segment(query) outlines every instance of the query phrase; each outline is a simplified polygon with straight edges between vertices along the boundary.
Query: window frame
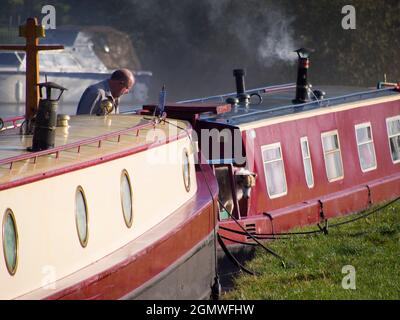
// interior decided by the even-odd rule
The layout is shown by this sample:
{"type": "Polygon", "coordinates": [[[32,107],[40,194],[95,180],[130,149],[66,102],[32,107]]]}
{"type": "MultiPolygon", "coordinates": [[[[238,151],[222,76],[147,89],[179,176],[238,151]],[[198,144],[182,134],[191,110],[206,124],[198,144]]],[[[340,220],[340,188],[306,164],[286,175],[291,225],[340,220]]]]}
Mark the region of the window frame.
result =
{"type": "Polygon", "coordinates": [[[327,178],[329,183],[339,181],[344,179],[344,175],[345,175],[343,163],[341,147],[340,140],[340,138],[338,130],[336,129],[337,130],[333,130],[326,132],[321,133],[321,140],[322,148],[324,159],[326,175],[327,178]],[[337,152],[338,149],[339,152],[340,156],[340,161],[342,169],[342,175],[333,179],[329,179],[328,169],[327,165],[326,156],[328,153],[330,154],[334,152],[337,152]],[[338,148],[337,150],[334,151],[325,152],[324,139],[324,137],[330,136],[334,136],[332,135],[337,135],[338,144],[338,148]]]}
{"type": "Polygon", "coordinates": [[[263,166],[265,181],[266,186],[268,195],[270,199],[274,199],[282,197],[287,195],[288,193],[288,187],[285,169],[285,164],[282,149],[281,144],[282,143],[279,142],[275,143],[261,146],[261,157],[263,162],[263,166]],[[277,161],[282,161],[283,172],[283,176],[285,184],[285,188],[286,190],[285,192],[273,195],[270,194],[270,191],[268,186],[268,182],[266,169],[265,164],[268,163],[276,162],[277,161]],[[264,160],[264,151],[268,149],[273,149],[275,148],[279,148],[280,150],[281,157],[279,160],[267,161],[264,160]]]}
{"type": "Polygon", "coordinates": [[[126,226],[128,229],[132,227],[133,223],[133,192],[130,177],[127,170],[123,169],[121,173],[120,182],[120,196],[122,211],[123,216],[126,226]],[[124,210],[123,186],[123,179],[126,178],[129,188],[129,193],[131,205],[130,212],[130,218],[128,221],[126,218],[126,213],[124,210]]]}
{"type": "Polygon", "coordinates": [[[373,134],[371,122],[365,122],[367,123],[363,123],[355,125],[355,132],[357,148],[358,155],[360,167],[362,172],[364,173],[378,169],[377,168],[377,160],[373,134]],[[365,171],[362,167],[360,149],[358,148],[362,145],[370,144],[368,143],[372,143],[373,153],[375,161],[375,166],[367,169],[365,171]],[[371,140],[367,142],[360,143],[358,140],[357,135],[357,130],[359,129],[366,128],[368,127],[370,128],[371,136],[371,140]]]}
{"type": "Polygon", "coordinates": [[[191,189],[191,168],[190,155],[188,149],[185,147],[182,152],[182,170],[183,182],[186,192],[188,192],[189,193],[191,189]],[[187,178],[185,175],[185,165],[187,165],[187,178]],[[185,160],[187,160],[187,164],[185,164],[185,160]]]}
{"type": "Polygon", "coordinates": [[[313,171],[312,159],[311,157],[309,141],[307,136],[305,136],[300,138],[300,148],[302,156],[303,161],[303,165],[305,177],[306,182],[309,189],[310,189],[314,188],[315,184],[314,176],[313,171]],[[311,173],[312,183],[310,186],[308,183],[306,169],[305,160],[309,160],[308,159],[310,160],[310,169],[311,173]],[[308,154],[309,156],[307,157],[306,158],[303,152],[303,142],[306,141],[307,143],[308,154]]]}
{"type": "Polygon", "coordinates": [[[75,194],[75,222],[78,239],[82,248],[86,248],[88,243],[89,237],[89,212],[87,200],[85,192],[82,186],[79,185],[76,189],[75,194]],[[86,232],[86,237],[82,240],[81,235],[79,229],[77,202],[76,201],[77,197],[76,197],[79,192],[82,196],[85,208],[85,216],[86,224],[85,228],[86,232]]]}
{"type": "Polygon", "coordinates": [[[18,228],[15,216],[13,210],[9,208],[8,207],[3,215],[2,224],[2,241],[3,251],[4,261],[7,270],[10,275],[13,276],[16,274],[18,266],[19,260],[19,237],[18,228]],[[15,265],[11,266],[8,261],[6,256],[7,256],[5,240],[5,235],[6,221],[8,217],[10,217],[13,223],[14,230],[15,244],[15,265]]]}
{"type": "Polygon", "coordinates": [[[393,164],[396,164],[400,163],[400,159],[396,160],[393,159],[393,155],[390,142],[390,139],[394,137],[400,136],[400,131],[399,134],[393,135],[391,137],[389,130],[389,122],[396,121],[400,121],[400,115],[392,117],[389,118],[386,118],[386,123],[388,140],[389,148],[390,155],[392,160],[393,164]]]}

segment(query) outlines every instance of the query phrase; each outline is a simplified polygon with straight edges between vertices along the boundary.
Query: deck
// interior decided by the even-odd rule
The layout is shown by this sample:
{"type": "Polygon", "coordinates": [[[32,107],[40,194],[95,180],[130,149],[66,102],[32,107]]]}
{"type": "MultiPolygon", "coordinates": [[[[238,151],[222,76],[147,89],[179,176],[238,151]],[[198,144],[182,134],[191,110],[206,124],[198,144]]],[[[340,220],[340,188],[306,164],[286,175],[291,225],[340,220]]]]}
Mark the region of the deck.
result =
{"type": "MultiPolygon", "coordinates": [[[[29,152],[26,148],[32,145],[32,136],[20,136],[18,128],[0,132],[0,189],[6,188],[8,184],[31,176],[44,175],[50,171],[94,161],[107,161],[108,158],[128,150],[134,150],[138,151],[147,148],[151,145],[165,143],[187,134],[182,130],[162,123],[155,125],[150,118],[145,118],[141,116],[114,115],[105,117],[89,116],[71,116],[68,127],[57,127],[56,131],[55,148],[38,152],[29,152]]],[[[188,125],[180,121],[177,126],[187,129],[188,125]]]]}

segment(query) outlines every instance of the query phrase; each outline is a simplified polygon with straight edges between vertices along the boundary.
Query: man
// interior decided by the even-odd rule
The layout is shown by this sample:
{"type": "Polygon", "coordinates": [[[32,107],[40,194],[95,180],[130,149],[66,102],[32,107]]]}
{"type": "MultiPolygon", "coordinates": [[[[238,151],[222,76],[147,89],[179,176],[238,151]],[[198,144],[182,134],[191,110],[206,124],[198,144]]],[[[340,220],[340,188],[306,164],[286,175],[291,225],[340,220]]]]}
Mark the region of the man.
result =
{"type": "Polygon", "coordinates": [[[85,90],[79,102],[77,110],[77,114],[90,114],[103,115],[112,112],[118,113],[118,107],[119,99],[122,95],[126,94],[131,90],[135,83],[135,79],[131,71],[127,69],[121,69],[113,72],[110,78],[90,86],[85,90]],[[107,104],[112,107],[112,109],[104,108],[107,104]]]}

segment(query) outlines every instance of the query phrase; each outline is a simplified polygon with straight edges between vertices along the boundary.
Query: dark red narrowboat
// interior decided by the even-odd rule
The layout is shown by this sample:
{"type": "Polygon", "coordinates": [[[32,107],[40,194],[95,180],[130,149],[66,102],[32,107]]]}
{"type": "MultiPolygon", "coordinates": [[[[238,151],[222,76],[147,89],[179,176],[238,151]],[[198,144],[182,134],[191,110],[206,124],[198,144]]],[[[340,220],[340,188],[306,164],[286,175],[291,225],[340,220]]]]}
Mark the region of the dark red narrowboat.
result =
{"type": "Polygon", "coordinates": [[[296,227],[324,222],[333,217],[358,212],[372,205],[400,197],[400,99],[399,84],[382,82],[375,88],[359,88],[340,86],[324,86],[315,88],[308,82],[309,52],[304,49],[297,50],[299,58],[297,83],[274,86],[250,90],[245,89],[244,70],[234,70],[237,92],[224,95],[184,101],[182,105],[167,106],[167,113],[177,117],[186,117],[189,109],[197,132],[199,146],[213,168],[219,184],[220,220],[219,233],[227,245],[253,242],[252,237],[244,233],[234,220],[238,220],[243,228],[253,235],[270,235],[296,227]]]}

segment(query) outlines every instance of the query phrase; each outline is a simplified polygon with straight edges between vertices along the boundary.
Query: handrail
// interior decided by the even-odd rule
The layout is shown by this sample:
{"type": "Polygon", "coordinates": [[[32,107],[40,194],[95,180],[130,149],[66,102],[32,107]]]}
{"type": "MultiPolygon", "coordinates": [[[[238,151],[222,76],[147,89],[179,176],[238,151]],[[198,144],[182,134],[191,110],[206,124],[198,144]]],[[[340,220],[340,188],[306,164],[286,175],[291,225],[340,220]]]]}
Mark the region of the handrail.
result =
{"type": "Polygon", "coordinates": [[[250,116],[263,114],[290,109],[297,109],[302,108],[308,106],[316,105],[319,107],[327,107],[331,106],[331,102],[334,102],[339,100],[343,100],[343,104],[347,102],[345,101],[358,96],[361,98],[365,95],[372,95],[380,93],[392,91],[397,91],[392,88],[385,88],[383,89],[377,89],[369,91],[365,91],[353,93],[336,97],[328,98],[320,100],[315,100],[308,102],[300,104],[284,105],[284,106],[268,108],[268,109],[249,112],[244,115],[238,115],[230,117],[230,120],[243,117],[244,116],[250,116]]]}
{"type": "MultiPolygon", "coordinates": [[[[262,93],[264,94],[273,93],[280,91],[296,88],[296,84],[294,83],[287,83],[289,84],[285,84],[269,86],[259,88],[248,90],[244,92],[245,94],[262,93]]],[[[189,100],[185,100],[176,102],[177,104],[194,103],[201,103],[218,99],[222,102],[224,101],[224,98],[237,95],[237,92],[231,92],[233,93],[229,93],[213,96],[189,100]]]]}
{"type": "Polygon", "coordinates": [[[25,120],[25,116],[13,116],[15,117],[5,118],[0,118],[1,125],[0,127],[0,131],[3,131],[9,129],[13,129],[21,125],[22,123],[21,124],[17,124],[17,121],[25,120]],[[8,122],[12,122],[12,127],[8,127],[4,125],[7,123],[10,123],[8,122]]]}
{"type": "Polygon", "coordinates": [[[60,152],[76,148],[78,148],[78,153],[80,153],[80,148],[85,145],[92,144],[98,142],[98,148],[102,147],[101,146],[101,142],[109,139],[114,137],[118,137],[118,142],[120,142],[121,135],[123,135],[133,131],[137,131],[135,136],[138,136],[140,130],[150,126],[153,126],[154,129],[156,124],[152,121],[144,124],[105,134],[91,138],[86,139],[78,141],[68,144],[56,147],[46,150],[16,156],[0,160],[0,166],[10,164],[10,169],[12,169],[13,163],[21,161],[30,159],[34,159],[34,163],[36,163],[37,158],[43,156],[47,155],[56,154],[56,159],[59,158],[59,154],[60,152]]]}

